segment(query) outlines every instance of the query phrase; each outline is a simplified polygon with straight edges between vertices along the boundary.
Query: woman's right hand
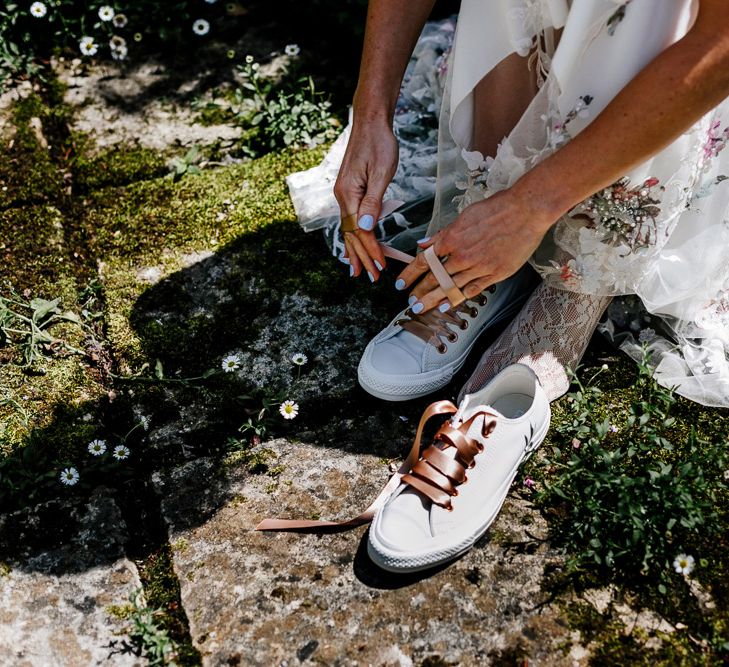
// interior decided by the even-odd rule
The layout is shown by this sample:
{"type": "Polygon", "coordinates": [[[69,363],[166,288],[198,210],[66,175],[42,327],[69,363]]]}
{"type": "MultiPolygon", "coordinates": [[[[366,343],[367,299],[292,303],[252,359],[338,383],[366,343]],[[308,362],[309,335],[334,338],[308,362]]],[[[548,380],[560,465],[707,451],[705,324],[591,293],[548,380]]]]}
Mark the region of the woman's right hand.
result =
{"type": "Polygon", "coordinates": [[[398,162],[398,145],[391,125],[383,121],[364,121],[359,124],[355,121],[334,189],[334,193],[341,210],[342,217],[356,212],[359,229],[354,232],[344,234],[347,257],[350,263],[350,276],[358,277],[364,269],[373,283],[385,266],[385,257],[372,231],[379,218],[384,194],[396,171],[398,162]]]}

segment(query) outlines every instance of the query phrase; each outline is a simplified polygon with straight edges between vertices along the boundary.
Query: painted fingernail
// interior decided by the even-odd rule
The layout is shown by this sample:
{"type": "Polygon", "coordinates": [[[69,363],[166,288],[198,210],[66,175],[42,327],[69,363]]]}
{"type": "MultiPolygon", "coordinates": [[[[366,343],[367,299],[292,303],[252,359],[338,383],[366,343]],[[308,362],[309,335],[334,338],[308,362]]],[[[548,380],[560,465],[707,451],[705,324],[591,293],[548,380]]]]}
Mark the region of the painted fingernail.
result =
{"type": "Polygon", "coordinates": [[[369,271],[367,271],[367,274],[370,280],[370,282],[374,282],[375,279],[374,278],[373,274],[369,271]]]}
{"type": "Polygon", "coordinates": [[[441,313],[445,313],[446,312],[450,309],[450,305],[449,302],[444,302],[438,308],[441,313]]]}
{"type": "Polygon", "coordinates": [[[408,297],[408,302],[409,306],[413,306],[413,304],[415,304],[418,298],[412,295],[408,297]]]}
{"type": "Polygon", "coordinates": [[[374,219],[372,215],[367,214],[360,217],[358,223],[359,228],[369,232],[373,228],[374,224],[374,219]]]}
{"type": "Polygon", "coordinates": [[[354,267],[350,265],[350,277],[353,277],[354,275],[354,267]]]}
{"type": "Polygon", "coordinates": [[[426,243],[430,241],[430,237],[428,236],[425,237],[417,241],[418,244],[422,244],[426,243]]]}
{"type": "Polygon", "coordinates": [[[339,261],[346,265],[350,265],[350,261],[349,258],[345,257],[338,257],[339,261]]]}
{"type": "Polygon", "coordinates": [[[374,259],[374,263],[379,272],[383,270],[383,266],[381,265],[379,261],[375,260],[374,259]]]}
{"type": "Polygon", "coordinates": [[[411,306],[413,313],[417,314],[421,312],[424,308],[424,304],[420,303],[421,302],[416,302],[415,304],[411,306]]]}
{"type": "Polygon", "coordinates": [[[406,284],[404,280],[400,278],[400,279],[396,280],[395,285],[396,290],[400,291],[404,289],[406,285],[406,284]]]}

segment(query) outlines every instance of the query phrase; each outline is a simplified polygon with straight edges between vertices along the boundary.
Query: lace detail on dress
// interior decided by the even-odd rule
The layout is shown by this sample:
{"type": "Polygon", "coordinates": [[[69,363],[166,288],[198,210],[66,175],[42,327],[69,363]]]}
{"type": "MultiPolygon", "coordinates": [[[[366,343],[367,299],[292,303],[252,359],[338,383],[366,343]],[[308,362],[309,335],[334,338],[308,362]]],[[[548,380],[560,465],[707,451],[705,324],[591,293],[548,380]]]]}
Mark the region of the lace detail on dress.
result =
{"type": "Polygon", "coordinates": [[[570,383],[566,368],[574,369],[579,362],[602,314],[610,302],[611,297],[597,297],[559,290],[542,283],[537,288],[514,320],[484,354],[478,366],[461,391],[458,399],[481,388],[501,370],[512,363],[522,363],[532,368],[538,377],[549,399],[554,400],[566,392],[570,383]]]}

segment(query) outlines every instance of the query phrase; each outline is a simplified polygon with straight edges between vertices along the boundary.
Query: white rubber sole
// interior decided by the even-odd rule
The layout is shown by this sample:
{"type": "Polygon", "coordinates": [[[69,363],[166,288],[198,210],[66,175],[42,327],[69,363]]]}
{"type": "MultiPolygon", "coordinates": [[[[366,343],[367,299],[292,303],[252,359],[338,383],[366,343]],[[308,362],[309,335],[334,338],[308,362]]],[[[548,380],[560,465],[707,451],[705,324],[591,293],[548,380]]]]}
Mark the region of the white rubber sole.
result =
{"type": "Polygon", "coordinates": [[[500,497],[495,510],[485,520],[476,531],[451,544],[441,544],[431,549],[414,553],[406,553],[390,549],[377,538],[378,519],[382,510],[377,513],[370,528],[367,549],[370,559],[379,567],[384,570],[395,573],[408,573],[426,570],[451,561],[469,551],[478,540],[484,535],[495,520],[501,510],[506,499],[510,488],[522,464],[527,461],[545,439],[550,425],[550,411],[543,430],[533,438],[538,444],[522,456],[499,488],[498,493],[500,497]]]}
{"type": "Polygon", "coordinates": [[[419,374],[386,376],[380,373],[369,371],[367,365],[368,348],[366,349],[358,366],[358,380],[363,389],[372,395],[383,400],[394,402],[412,400],[426,396],[440,389],[449,383],[452,378],[464,364],[469,354],[481,335],[489,328],[514,315],[521,309],[524,299],[511,304],[507,307],[498,311],[493,318],[486,320],[462,353],[458,357],[441,368],[419,374]],[[397,378],[397,383],[383,380],[383,376],[397,378]]]}

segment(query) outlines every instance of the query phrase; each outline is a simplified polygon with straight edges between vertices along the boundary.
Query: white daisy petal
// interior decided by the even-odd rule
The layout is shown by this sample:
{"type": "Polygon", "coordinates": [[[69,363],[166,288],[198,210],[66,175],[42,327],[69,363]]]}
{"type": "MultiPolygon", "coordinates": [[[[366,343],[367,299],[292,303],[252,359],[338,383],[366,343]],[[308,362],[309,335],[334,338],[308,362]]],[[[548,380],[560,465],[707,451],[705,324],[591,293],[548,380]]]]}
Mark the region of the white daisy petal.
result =
{"type": "Polygon", "coordinates": [[[293,419],[297,416],[299,411],[299,407],[297,403],[292,400],[287,400],[280,404],[279,411],[283,418],[289,420],[293,419]]]}
{"type": "Polygon", "coordinates": [[[685,576],[689,576],[693,570],[695,565],[695,560],[693,556],[684,554],[678,554],[673,562],[673,566],[676,572],[685,576]]]}
{"type": "Polygon", "coordinates": [[[82,54],[85,55],[92,56],[96,54],[98,50],[98,46],[95,41],[93,37],[85,36],[80,40],[79,44],[79,48],[82,54]]]}
{"type": "Polygon", "coordinates": [[[298,56],[300,53],[300,47],[296,44],[290,44],[285,46],[285,53],[287,56],[294,57],[298,56]]]}
{"type": "Polygon", "coordinates": [[[34,17],[39,18],[43,18],[47,13],[47,9],[46,5],[42,2],[32,2],[30,9],[30,14],[34,17]]]}
{"type": "Polygon", "coordinates": [[[120,460],[124,460],[128,458],[131,453],[129,448],[124,445],[119,445],[114,448],[112,454],[115,459],[120,460]]]}
{"type": "Polygon", "coordinates": [[[79,474],[75,467],[70,467],[63,470],[60,474],[60,480],[64,485],[71,486],[75,485],[79,480],[79,474]]]}
{"type": "Polygon", "coordinates": [[[227,355],[222,361],[221,365],[224,372],[228,373],[233,372],[239,368],[240,368],[240,358],[236,355],[227,355]]]}
{"type": "Polygon", "coordinates": [[[95,439],[89,443],[87,448],[89,453],[94,456],[100,456],[104,454],[107,450],[106,441],[99,439],[95,439]]]}
{"type": "Polygon", "coordinates": [[[296,365],[301,366],[307,363],[308,359],[306,355],[302,353],[296,353],[291,357],[292,362],[296,365]]]}
{"type": "Polygon", "coordinates": [[[204,19],[198,19],[193,22],[192,28],[193,32],[200,36],[207,35],[210,29],[210,25],[208,21],[204,19]]]}
{"type": "Polygon", "coordinates": [[[99,18],[103,21],[111,21],[114,17],[115,11],[111,6],[105,5],[99,8],[98,13],[99,18]]]}

